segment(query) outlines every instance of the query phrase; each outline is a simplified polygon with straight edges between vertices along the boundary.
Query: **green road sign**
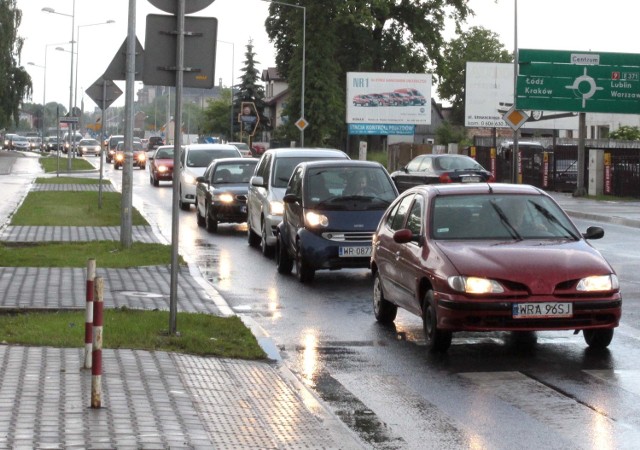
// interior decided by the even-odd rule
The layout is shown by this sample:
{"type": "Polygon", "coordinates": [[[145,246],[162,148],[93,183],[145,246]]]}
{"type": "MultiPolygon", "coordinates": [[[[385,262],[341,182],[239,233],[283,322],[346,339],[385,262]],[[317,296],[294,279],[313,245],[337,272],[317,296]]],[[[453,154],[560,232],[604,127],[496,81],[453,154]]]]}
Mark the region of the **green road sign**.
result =
{"type": "Polygon", "coordinates": [[[516,107],[521,110],[538,110],[640,114],[640,55],[588,52],[520,49],[519,54],[519,70],[516,89],[516,107]]]}

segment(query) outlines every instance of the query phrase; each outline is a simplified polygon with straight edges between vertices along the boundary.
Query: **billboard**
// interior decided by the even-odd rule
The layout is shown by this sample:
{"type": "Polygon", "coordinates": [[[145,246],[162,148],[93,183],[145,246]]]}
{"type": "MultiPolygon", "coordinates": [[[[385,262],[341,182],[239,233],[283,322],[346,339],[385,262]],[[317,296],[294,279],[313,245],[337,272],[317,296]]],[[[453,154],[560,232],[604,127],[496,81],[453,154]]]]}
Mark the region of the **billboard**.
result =
{"type": "MultiPolygon", "coordinates": [[[[504,114],[508,112],[513,105],[514,99],[514,65],[510,63],[467,62],[466,69],[465,110],[465,127],[511,128],[509,124],[503,119],[504,114]]],[[[521,128],[569,129],[573,130],[578,128],[578,118],[576,113],[566,112],[531,110],[524,110],[529,118],[521,128]]]]}
{"type": "Polygon", "coordinates": [[[405,125],[431,125],[431,93],[432,77],[428,74],[387,73],[375,72],[371,73],[359,72],[347,72],[346,120],[348,124],[405,125]]]}

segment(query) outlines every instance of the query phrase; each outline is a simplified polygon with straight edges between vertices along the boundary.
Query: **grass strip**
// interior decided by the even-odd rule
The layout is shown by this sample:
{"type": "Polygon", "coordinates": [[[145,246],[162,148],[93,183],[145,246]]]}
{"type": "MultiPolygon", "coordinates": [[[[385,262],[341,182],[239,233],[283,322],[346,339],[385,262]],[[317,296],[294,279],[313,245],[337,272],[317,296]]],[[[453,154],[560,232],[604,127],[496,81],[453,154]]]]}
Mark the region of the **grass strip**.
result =
{"type": "MultiPolygon", "coordinates": [[[[88,259],[95,259],[98,267],[103,268],[125,268],[141,266],[166,265],[171,264],[171,246],[157,243],[147,243],[133,242],[131,248],[123,248],[119,241],[91,241],[87,242],[71,242],[39,243],[35,244],[27,243],[0,243],[0,267],[86,267],[88,259]]],[[[184,260],[179,256],[179,263],[184,265],[184,260]]]]}
{"type": "MultiPolygon", "coordinates": [[[[104,310],[103,337],[103,348],[114,349],[134,349],[176,352],[204,356],[212,356],[253,360],[266,358],[265,354],[250,331],[238,317],[219,317],[208,314],[179,312],[175,318],[179,334],[173,335],[168,333],[169,311],[146,311],[121,308],[104,310]]],[[[84,311],[70,311],[9,314],[0,314],[0,341],[5,344],[16,344],[34,346],[48,346],[62,348],[81,348],[84,344],[85,320],[84,311]]]]}
{"type": "MultiPolygon", "coordinates": [[[[39,161],[45,173],[67,172],[68,163],[68,159],[67,155],[59,157],[50,155],[50,156],[41,157],[39,161]]],[[[71,158],[71,171],[88,170],[95,170],[95,167],[90,163],[84,159],[80,158],[71,158]]]]}
{"type": "MultiPolygon", "coordinates": [[[[40,177],[35,179],[35,184],[54,184],[52,185],[67,184],[96,185],[100,184],[100,179],[86,178],[64,176],[60,176],[58,177],[40,177]]],[[[103,185],[112,185],[111,181],[103,179],[102,182],[103,185]]]]}
{"type": "MultiPolygon", "coordinates": [[[[78,192],[60,191],[35,191],[29,193],[18,210],[11,218],[11,225],[38,226],[119,226],[121,222],[121,194],[117,192],[102,192],[102,208],[99,207],[99,191],[82,191],[78,192]]],[[[132,225],[148,225],[148,223],[134,207],[132,213],[132,225]]]]}

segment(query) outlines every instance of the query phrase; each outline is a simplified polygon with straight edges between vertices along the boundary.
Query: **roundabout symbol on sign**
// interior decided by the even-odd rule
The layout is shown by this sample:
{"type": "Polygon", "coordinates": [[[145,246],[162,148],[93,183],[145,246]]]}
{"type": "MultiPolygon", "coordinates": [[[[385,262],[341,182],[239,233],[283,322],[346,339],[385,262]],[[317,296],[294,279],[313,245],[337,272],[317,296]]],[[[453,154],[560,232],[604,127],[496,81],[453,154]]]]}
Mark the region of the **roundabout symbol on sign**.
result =
{"type": "Polygon", "coordinates": [[[598,90],[603,90],[604,88],[597,86],[595,81],[592,77],[587,75],[587,69],[585,66],[584,70],[584,74],[575,79],[573,85],[564,86],[568,89],[573,89],[575,96],[582,96],[582,107],[585,108],[586,104],[586,100],[591,98],[598,90]],[[589,86],[588,92],[582,92],[579,86],[583,83],[587,83],[589,86]]]}

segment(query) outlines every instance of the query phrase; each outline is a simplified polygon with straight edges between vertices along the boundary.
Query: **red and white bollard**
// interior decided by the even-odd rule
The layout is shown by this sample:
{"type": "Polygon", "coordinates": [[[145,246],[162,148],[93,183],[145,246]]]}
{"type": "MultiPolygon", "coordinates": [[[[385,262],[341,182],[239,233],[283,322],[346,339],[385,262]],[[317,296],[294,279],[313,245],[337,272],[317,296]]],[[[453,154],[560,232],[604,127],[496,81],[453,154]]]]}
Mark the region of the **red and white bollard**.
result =
{"type": "Polygon", "coordinates": [[[93,313],[94,291],[94,283],[96,272],[96,263],[95,259],[89,259],[87,262],[86,287],[86,303],[85,326],[85,339],[84,362],[83,368],[88,369],[92,368],[92,345],[93,333],[92,329],[93,325],[93,313]]]}
{"type": "Polygon", "coordinates": [[[92,361],[91,405],[91,408],[101,408],[101,387],[102,365],[103,322],[103,289],[104,283],[101,277],[95,278],[95,295],[93,321],[93,338],[92,361]]]}

